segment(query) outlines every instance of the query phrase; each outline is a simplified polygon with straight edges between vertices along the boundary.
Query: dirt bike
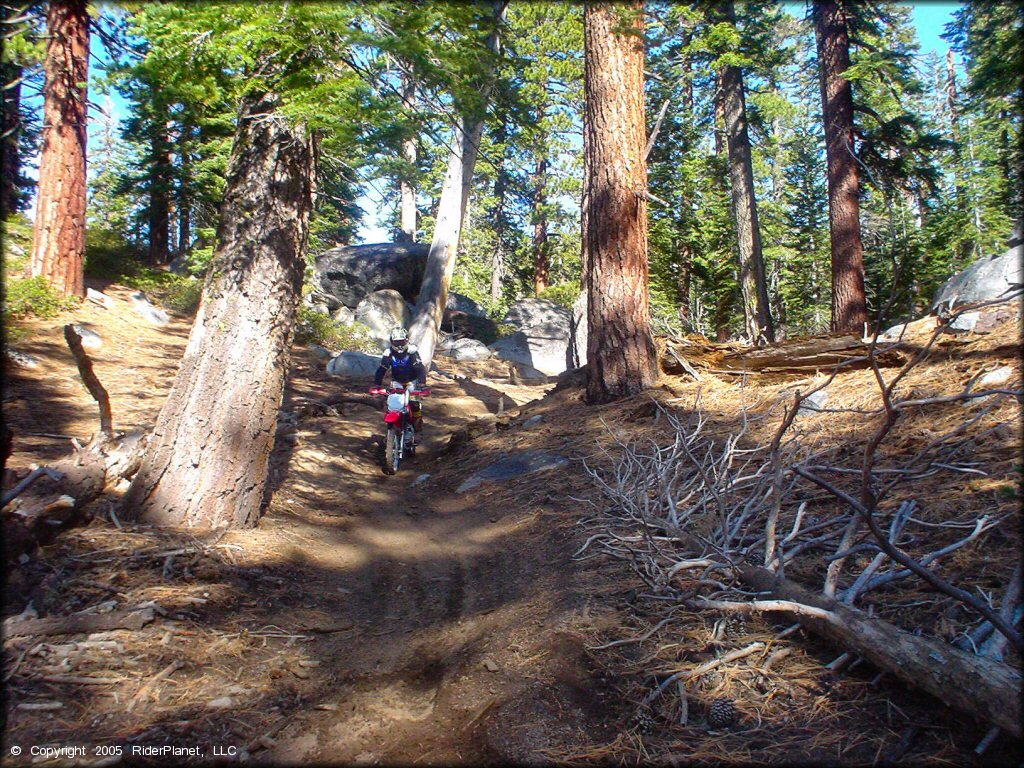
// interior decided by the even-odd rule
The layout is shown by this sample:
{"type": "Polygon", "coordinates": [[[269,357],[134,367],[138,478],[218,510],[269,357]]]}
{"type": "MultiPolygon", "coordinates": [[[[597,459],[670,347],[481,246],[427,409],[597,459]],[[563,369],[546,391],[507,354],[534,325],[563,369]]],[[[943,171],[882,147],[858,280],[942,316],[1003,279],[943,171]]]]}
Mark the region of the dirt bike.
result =
{"type": "Polygon", "coordinates": [[[415,454],[415,433],[409,399],[414,396],[430,396],[430,389],[414,390],[415,383],[411,382],[405,386],[393,385],[389,388],[373,387],[369,390],[371,394],[387,396],[384,419],[386,428],[382,469],[385,473],[391,475],[396,473],[403,458],[415,454]]]}

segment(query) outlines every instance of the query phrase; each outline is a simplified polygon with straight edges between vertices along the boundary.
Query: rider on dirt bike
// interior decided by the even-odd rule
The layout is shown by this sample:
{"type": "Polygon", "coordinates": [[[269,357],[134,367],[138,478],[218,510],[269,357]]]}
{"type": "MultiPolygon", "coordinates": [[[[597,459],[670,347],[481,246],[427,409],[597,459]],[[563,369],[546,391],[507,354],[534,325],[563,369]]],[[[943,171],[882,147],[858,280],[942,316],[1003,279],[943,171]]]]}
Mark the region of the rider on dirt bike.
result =
{"type": "MultiPolygon", "coordinates": [[[[385,351],[374,377],[375,386],[380,387],[386,374],[390,370],[392,384],[405,386],[410,382],[417,382],[415,389],[425,389],[426,371],[415,346],[410,346],[408,342],[408,330],[397,325],[390,333],[390,346],[385,351]]],[[[415,443],[419,443],[422,421],[422,404],[417,400],[411,400],[409,404],[416,436],[415,443]]]]}

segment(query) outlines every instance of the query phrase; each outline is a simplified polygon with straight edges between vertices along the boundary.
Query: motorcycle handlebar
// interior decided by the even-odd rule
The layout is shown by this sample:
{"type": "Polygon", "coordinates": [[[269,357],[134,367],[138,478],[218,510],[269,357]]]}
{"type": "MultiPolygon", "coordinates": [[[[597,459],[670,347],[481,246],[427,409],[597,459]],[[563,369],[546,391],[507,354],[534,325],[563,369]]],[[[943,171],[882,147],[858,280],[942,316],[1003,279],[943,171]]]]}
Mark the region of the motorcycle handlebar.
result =
{"type": "MultiPolygon", "coordinates": [[[[390,393],[400,393],[405,391],[404,388],[393,388],[389,389],[382,387],[372,387],[368,390],[370,394],[378,395],[382,395],[390,393]]],[[[421,390],[410,390],[408,394],[416,396],[430,396],[432,391],[428,388],[421,390]]]]}

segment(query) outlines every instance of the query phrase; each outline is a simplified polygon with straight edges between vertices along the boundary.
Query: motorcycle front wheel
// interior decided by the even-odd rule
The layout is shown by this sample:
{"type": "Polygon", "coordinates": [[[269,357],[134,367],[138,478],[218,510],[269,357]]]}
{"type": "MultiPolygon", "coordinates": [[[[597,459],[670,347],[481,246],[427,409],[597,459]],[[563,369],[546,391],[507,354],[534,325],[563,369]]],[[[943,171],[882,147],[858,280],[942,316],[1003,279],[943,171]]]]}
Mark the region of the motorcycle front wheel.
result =
{"type": "Polygon", "coordinates": [[[390,428],[386,431],[385,440],[385,448],[383,466],[383,471],[387,474],[391,475],[396,473],[399,467],[401,459],[401,440],[402,438],[400,429],[390,428]]]}

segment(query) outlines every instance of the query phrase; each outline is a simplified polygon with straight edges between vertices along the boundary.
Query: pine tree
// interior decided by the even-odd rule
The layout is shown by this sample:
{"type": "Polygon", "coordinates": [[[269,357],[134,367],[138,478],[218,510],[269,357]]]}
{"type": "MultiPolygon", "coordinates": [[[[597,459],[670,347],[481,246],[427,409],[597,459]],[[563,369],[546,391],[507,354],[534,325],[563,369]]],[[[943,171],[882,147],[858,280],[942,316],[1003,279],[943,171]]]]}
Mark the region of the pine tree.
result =
{"type": "Polygon", "coordinates": [[[657,356],[649,325],[647,235],[647,207],[641,192],[646,193],[647,177],[645,153],[646,137],[643,88],[642,4],[589,3],[585,11],[585,76],[586,106],[584,129],[585,182],[583,224],[588,311],[587,391],[589,402],[599,403],[634,394],[652,386],[658,377],[657,356]]]}
{"type": "Polygon", "coordinates": [[[85,0],[52,0],[47,17],[48,42],[45,63],[44,121],[33,250],[30,266],[30,276],[43,276],[57,291],[66,296],[84,296],[85,221],[86,205],[87,85],[88,72],[89,18],[85,0]]]}
{"type": "Polygon", "coordinates": [[[854,130],[853,99],[851,85],[845,74],[850,67],[849,34],[847,23],[847,3],[843,0],[815,0],[813,6],[818,48],[818,58],[828,163],[830,234],[832,246],[832,330],[864,333],[868,320],[860,221],[860,173],[854,153],[854,130]]]}

